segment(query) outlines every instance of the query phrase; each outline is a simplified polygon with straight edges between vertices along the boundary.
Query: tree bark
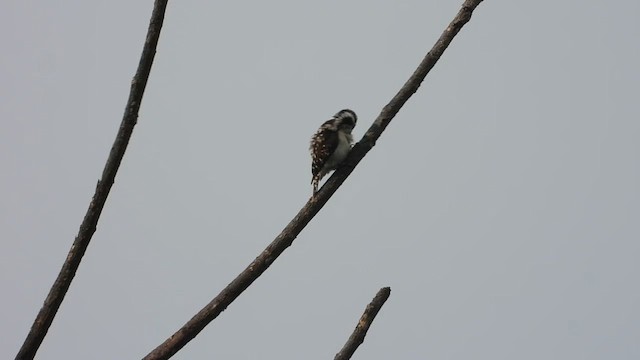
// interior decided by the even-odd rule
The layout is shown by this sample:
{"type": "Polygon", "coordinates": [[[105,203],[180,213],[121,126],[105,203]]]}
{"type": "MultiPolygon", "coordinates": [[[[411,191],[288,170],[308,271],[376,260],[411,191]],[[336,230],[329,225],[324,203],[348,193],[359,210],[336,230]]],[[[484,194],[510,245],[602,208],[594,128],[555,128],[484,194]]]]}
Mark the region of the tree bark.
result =
{"type": "Polygon", "coordinates": [[[389,297],[391,291],[389,287],[380,289],[370,304],[366,308],[357,325],[353,332],[341,350],[335,355],[334,360],[346,360],[350,359],[357,349],[363,342],[368,330],[379,311],[389,297]]]}
{"type": "Polygon", "coordinates": [[[196,336],[245,290],[292,244],[295,239],[311,220],[321,209],[346,179],[362,159],[375,145],[376,141],[400,109],[416,91],[428,73],[434,66],[453,39],[470,19],[473,11],[483,0],[466,0],[458,13],[442,34],[411,76],[398,92],[384,108],[360,141],[353,148],[343,163],[327,181],[321,189],[312,197],[308,201],[298,213],[264,251],[253,261],[230,283],[202,309],[197,313],[172,335],[147,355],[143,360],[164,360],[170,358],[196,336]]]}
{"type": "Polygon", "coordinates": [[[103,209],[137,121],[140,106],[152,66],[168,0],[156,0],[154,6],[145,42],[136,74],[133,78],[128,99],[122,121],[96,189],[78,232],[65,261],[40,310],[24,342],[17,355],[15,360],[29,360],[34,358],[66,294],[95,231],[103,209]]]}

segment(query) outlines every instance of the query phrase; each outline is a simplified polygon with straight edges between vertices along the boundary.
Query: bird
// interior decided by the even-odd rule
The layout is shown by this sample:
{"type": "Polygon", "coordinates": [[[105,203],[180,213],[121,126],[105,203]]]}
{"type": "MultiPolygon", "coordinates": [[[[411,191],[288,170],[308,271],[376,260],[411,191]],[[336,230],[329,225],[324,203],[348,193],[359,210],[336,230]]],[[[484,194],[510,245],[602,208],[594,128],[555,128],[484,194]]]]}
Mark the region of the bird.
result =
{"type": "Polygon", "coordinates": [[[357,121],[357,115],[353,110],[347,109],[342,109],[329,120],[325,121],[311,138],[309,149],[312,160],[312,178],[311,183],[313,187],[313,196],[317,193],[320,180],[331,171],[336,169],[343,161],[347,156],[353,145],[353,138],[352,133],[357,121]]]}

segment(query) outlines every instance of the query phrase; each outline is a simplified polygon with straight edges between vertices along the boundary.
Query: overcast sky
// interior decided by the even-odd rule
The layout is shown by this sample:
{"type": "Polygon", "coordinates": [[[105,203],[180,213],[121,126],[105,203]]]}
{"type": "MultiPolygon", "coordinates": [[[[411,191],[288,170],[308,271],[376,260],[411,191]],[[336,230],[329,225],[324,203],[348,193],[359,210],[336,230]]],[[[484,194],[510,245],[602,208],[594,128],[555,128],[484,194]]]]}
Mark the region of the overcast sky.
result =
{"type": "MultiPolygon", "coordinates": [[[[346,341],[363,310],[379,288],[390,285],[392,293],[353,359],[532,359],[640,359],[640,161],[640,70],[640,2],[634,0],[526,1],[486,0],[357,169],[281,258],[213,323],[176,355],[175,359],[331,359],[346,341]]],[[[143,357],[182,325],[254,259],[304,204],[311,192],[308,140],[318,126],[341,108],[352,108],[360,117],[354,133],[358,140],[379,112],[402,85],[459,9],[462,0],[404,1],[181,1],[171,1],[136,129],[87,255],[36,358],[41,359],[135,359],[143,357]]],[[[65,258],[91,198],[118,127],[146,33],[153,1],[5,1],[0,6],[0,166],[0,290],[0,359],[14,358],[65,258]]]]}

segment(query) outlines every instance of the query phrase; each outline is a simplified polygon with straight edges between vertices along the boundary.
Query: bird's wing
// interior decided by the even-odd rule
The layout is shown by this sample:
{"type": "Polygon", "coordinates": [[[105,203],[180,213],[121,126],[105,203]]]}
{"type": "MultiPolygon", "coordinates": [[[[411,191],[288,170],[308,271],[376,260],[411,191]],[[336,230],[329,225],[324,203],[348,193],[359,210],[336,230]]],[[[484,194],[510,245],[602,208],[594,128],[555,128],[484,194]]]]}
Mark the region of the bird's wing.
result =
{"type": "Polygon", "coordinates": [[[314,177],[319,174],[327,160],[337,148],[339,141],[337,134],[337,129],[331,120],[324,123],[313,136],[311,141],[310,150],[312,158],[312,176],[314,177]]]}

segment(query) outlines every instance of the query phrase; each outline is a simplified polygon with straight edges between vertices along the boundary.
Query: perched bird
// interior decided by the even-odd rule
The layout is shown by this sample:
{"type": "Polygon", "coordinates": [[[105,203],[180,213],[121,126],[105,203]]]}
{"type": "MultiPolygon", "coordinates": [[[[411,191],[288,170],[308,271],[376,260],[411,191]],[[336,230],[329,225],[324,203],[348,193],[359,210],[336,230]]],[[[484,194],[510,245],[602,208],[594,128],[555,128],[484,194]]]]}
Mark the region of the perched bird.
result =
{"type": "Polygon", "coordinates": [[[344,109],[335,114],[333,118],[323,123],[311,139],[309,150],[312,158],[312,176],[313,194],[317,193],[319,183],[322,178],[331,171],[336,169],[346,157],[351,149],[353,141],[352,131],[356,124],[357,118],[355,112],[349,109],[344,109]]]}

